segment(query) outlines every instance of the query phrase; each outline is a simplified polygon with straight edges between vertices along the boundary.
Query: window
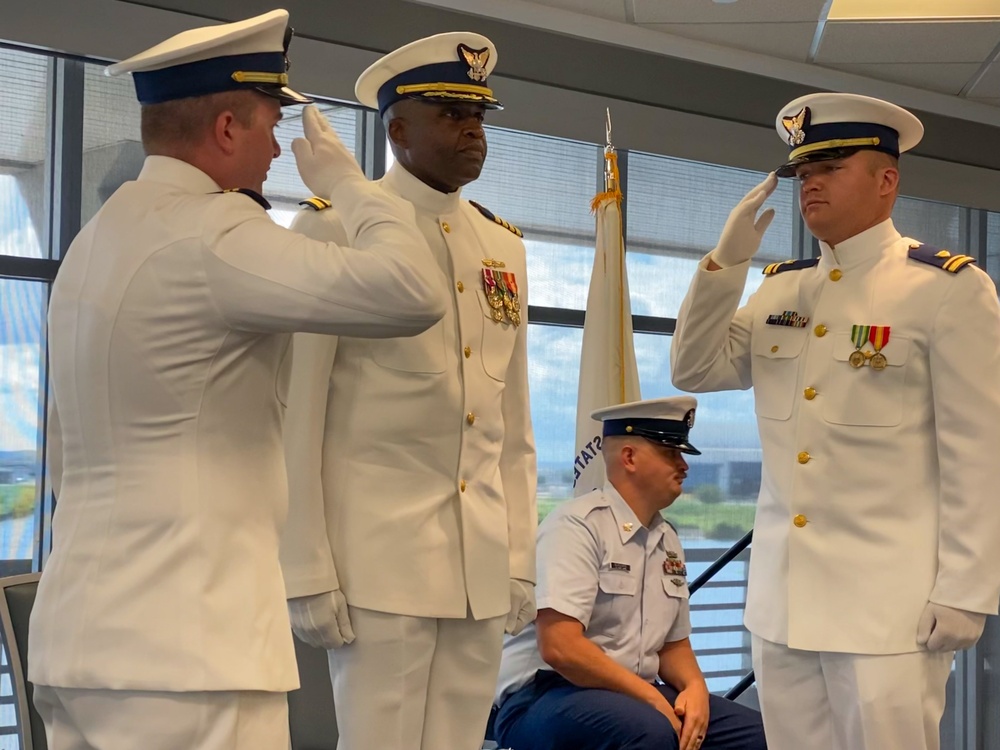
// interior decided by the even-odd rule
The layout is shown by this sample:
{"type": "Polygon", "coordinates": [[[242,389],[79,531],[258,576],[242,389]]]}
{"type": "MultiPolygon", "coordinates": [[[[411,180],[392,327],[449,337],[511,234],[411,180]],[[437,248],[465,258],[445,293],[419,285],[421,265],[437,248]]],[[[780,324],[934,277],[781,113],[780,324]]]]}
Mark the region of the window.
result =
{"type": "MultiPolygon", "coordinates": [[[[765,178],[764,174],[639,153],[629,153],[625,201],[627,228],[627,262],[633,314],[672,318],[676,316],[699,261],[715,246],[731,210],[747,192],[765,178]]],[[[769,263],[794,257],[793,226],[797,219],[796,186],[793,180],[779,180],[777,188],[765,205],[775,209],[776,215],[753,262],[754,270],[769,263]]],[[[756,290],[763,278],[760,273],[752,270],[749,274],[743,302],[756,290]]]]}
{"type": "MultiPolygon", "coordinates": [[[[281,149],[281,156],[273,162],[264,186],[264,195],[272,205],[271,216],[278,223],[288,227],[299,209],[298,203],[312,195],[299,176],[291,146],[292,140],[303,136],[302,123],[303,105],[283,107],[283,117],[274,133],[281,149]]],[[[360,110],[326,103],[317,102],[318,109],[329,119],[335,131],[349,150],[355,154],[358,119],[361,115],[360,110]]]]}

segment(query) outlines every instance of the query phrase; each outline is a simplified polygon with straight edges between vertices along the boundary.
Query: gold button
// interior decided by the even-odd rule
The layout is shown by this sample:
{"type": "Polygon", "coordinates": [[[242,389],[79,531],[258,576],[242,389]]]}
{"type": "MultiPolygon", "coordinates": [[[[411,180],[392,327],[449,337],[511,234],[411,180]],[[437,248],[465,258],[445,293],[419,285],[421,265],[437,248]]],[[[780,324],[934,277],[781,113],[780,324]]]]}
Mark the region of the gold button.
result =
{"type": "Polygon", "coordinates": [[[811,455],[807,452],[803,451],[798,454],[797,459],[800,464],[807,464],[811,459],[811,455]]]}
{"type": "Polygon", "coordinates": [[[772,353],[776,353],[779,349],[779,346],[777,345],[773,345],[770,350],[772,353]]]}
{"type": "Polygon", "coordinates": [[[475,413],[471,412],[470,411],[467,415],[466,420],[469,425],[473,425],[476,419],[475,413]]]}
{"type": "Polygon", "coordinates": [[[467,359],[468,358],[470,357],[472,352],[471,347],[467,346],[464,349],[464,355],[467,359]]]}
{"type": "Polygon", "coordinates": [[[839,269],[834,269],[830,271],[829,276],[830,280],[835,282],[840,280],[843,275],[842,271],[839,269]]]}
{"type": "Polygon", "coordinates": [[[816,389],[812,387],[807,387],[804,391],[804,396],[806,400],[812,400],[816,397],[817,393],[816,389]]]}
{"type": "Polygon", "coordinates": [[[815,326],[814,332],[817,337],[821,337],[825,336],[828,330],[826,326],[822,324],[815,326]]]}
{"type": "Polygon", "coordinates": [[[465,492],[466,490],[466,485],[467,487],[465,480],[461,480],[459,486],[461,492],[465,492]]]}
{"type": "Polygon", "coordinates": [[[807,517],[801,514],[799,514],[793,517],[793,524],[799,528],[803,528],[808,522],[807,517]]]}
{"type": "Polygon", "coordinates": [[[450,225],[446,222],[442,222],[441,226],[444,232],[449,233],[451,232],[450,225]]]}
{"type": "Polygon", "coordinates": [[[458,281],[456,285],[458,292],[460,293],[464,292],[464,285],[462,281],[458,281]]]}

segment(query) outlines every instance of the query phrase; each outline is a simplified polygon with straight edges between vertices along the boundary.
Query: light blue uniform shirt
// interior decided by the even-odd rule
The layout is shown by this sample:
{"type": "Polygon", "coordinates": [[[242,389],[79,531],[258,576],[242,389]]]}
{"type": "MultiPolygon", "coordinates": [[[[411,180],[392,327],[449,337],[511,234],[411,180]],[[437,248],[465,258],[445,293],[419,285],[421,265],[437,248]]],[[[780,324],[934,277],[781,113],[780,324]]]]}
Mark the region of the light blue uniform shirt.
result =
{"type": "MultiPolygon", "coordinates": [[[[536,597],[538,610],[549,608],[578,620],[584,625],[584,635],[616,662],[651,683],[656,678],[659,666],[658,653],[666,643],[685,639],[691,632],[686,571],[680,542],[674,529],[657,514],[649,528],[644,527],[610,482],[603,488],[561,504],[538,528],[536,597]]],[[[538,670],[552,670],[540,657],[536,639],[536,628],[533,623],[517,636],[505,638],[496,696],[498,701],[527,684],[538,670]]]]}

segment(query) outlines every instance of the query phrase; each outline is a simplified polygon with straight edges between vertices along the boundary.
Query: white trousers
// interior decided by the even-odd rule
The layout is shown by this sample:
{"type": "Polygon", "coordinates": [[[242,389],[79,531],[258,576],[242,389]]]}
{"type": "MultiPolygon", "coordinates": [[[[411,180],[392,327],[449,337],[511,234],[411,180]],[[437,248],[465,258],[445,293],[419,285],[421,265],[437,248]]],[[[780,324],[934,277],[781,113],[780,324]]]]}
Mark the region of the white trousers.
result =
{"type": "Polygon", "coordinates": [[[289,726],[286,694],[250,691],[228,692],[163,692],[60,688],[34,686],[34,703],[44,723],[48,750],[289,750],[289,726]]]}
{"type": "Polygon", "coordinates": [[[795,650],[753,636],[753,662],[768,748],[774,750],[939,750],[939,727],[945,704],[945,690],[955,652],[920,652],[886,655],[863,655],[795,650]]]}
{"type": "Polygon", "coordinates": [[[350,617],[356,637],[355,642],[329,652],[332,682],[340,737],[337,750],[480,750],[498,676],[505,616],[483,620],[418,618],[349,607],[350,617]]]}

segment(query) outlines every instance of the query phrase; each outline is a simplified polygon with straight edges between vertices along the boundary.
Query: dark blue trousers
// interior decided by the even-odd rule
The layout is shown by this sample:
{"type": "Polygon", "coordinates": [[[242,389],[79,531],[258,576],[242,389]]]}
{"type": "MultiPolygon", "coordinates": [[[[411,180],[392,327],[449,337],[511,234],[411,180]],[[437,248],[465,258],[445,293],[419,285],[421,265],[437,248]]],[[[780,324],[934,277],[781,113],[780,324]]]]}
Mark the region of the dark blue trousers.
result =
{"type": "MultiPolygon", "coordinates": [[[[496,717],[495,734],[500,747],[515,750],[678,750],[679,739],[668,719],[649,705],[620,693],[606,690],[577,687],[554,672],[539,671],[533,681],[504,701],[496,717]]],[[[762,720],[757,711],[712,694],[710,698],[710,721],[701,750],[766,750],[762,720]]],[[[658,685],[658,689],[673,706],[678,692],[669,686],[658,685]]]]}

